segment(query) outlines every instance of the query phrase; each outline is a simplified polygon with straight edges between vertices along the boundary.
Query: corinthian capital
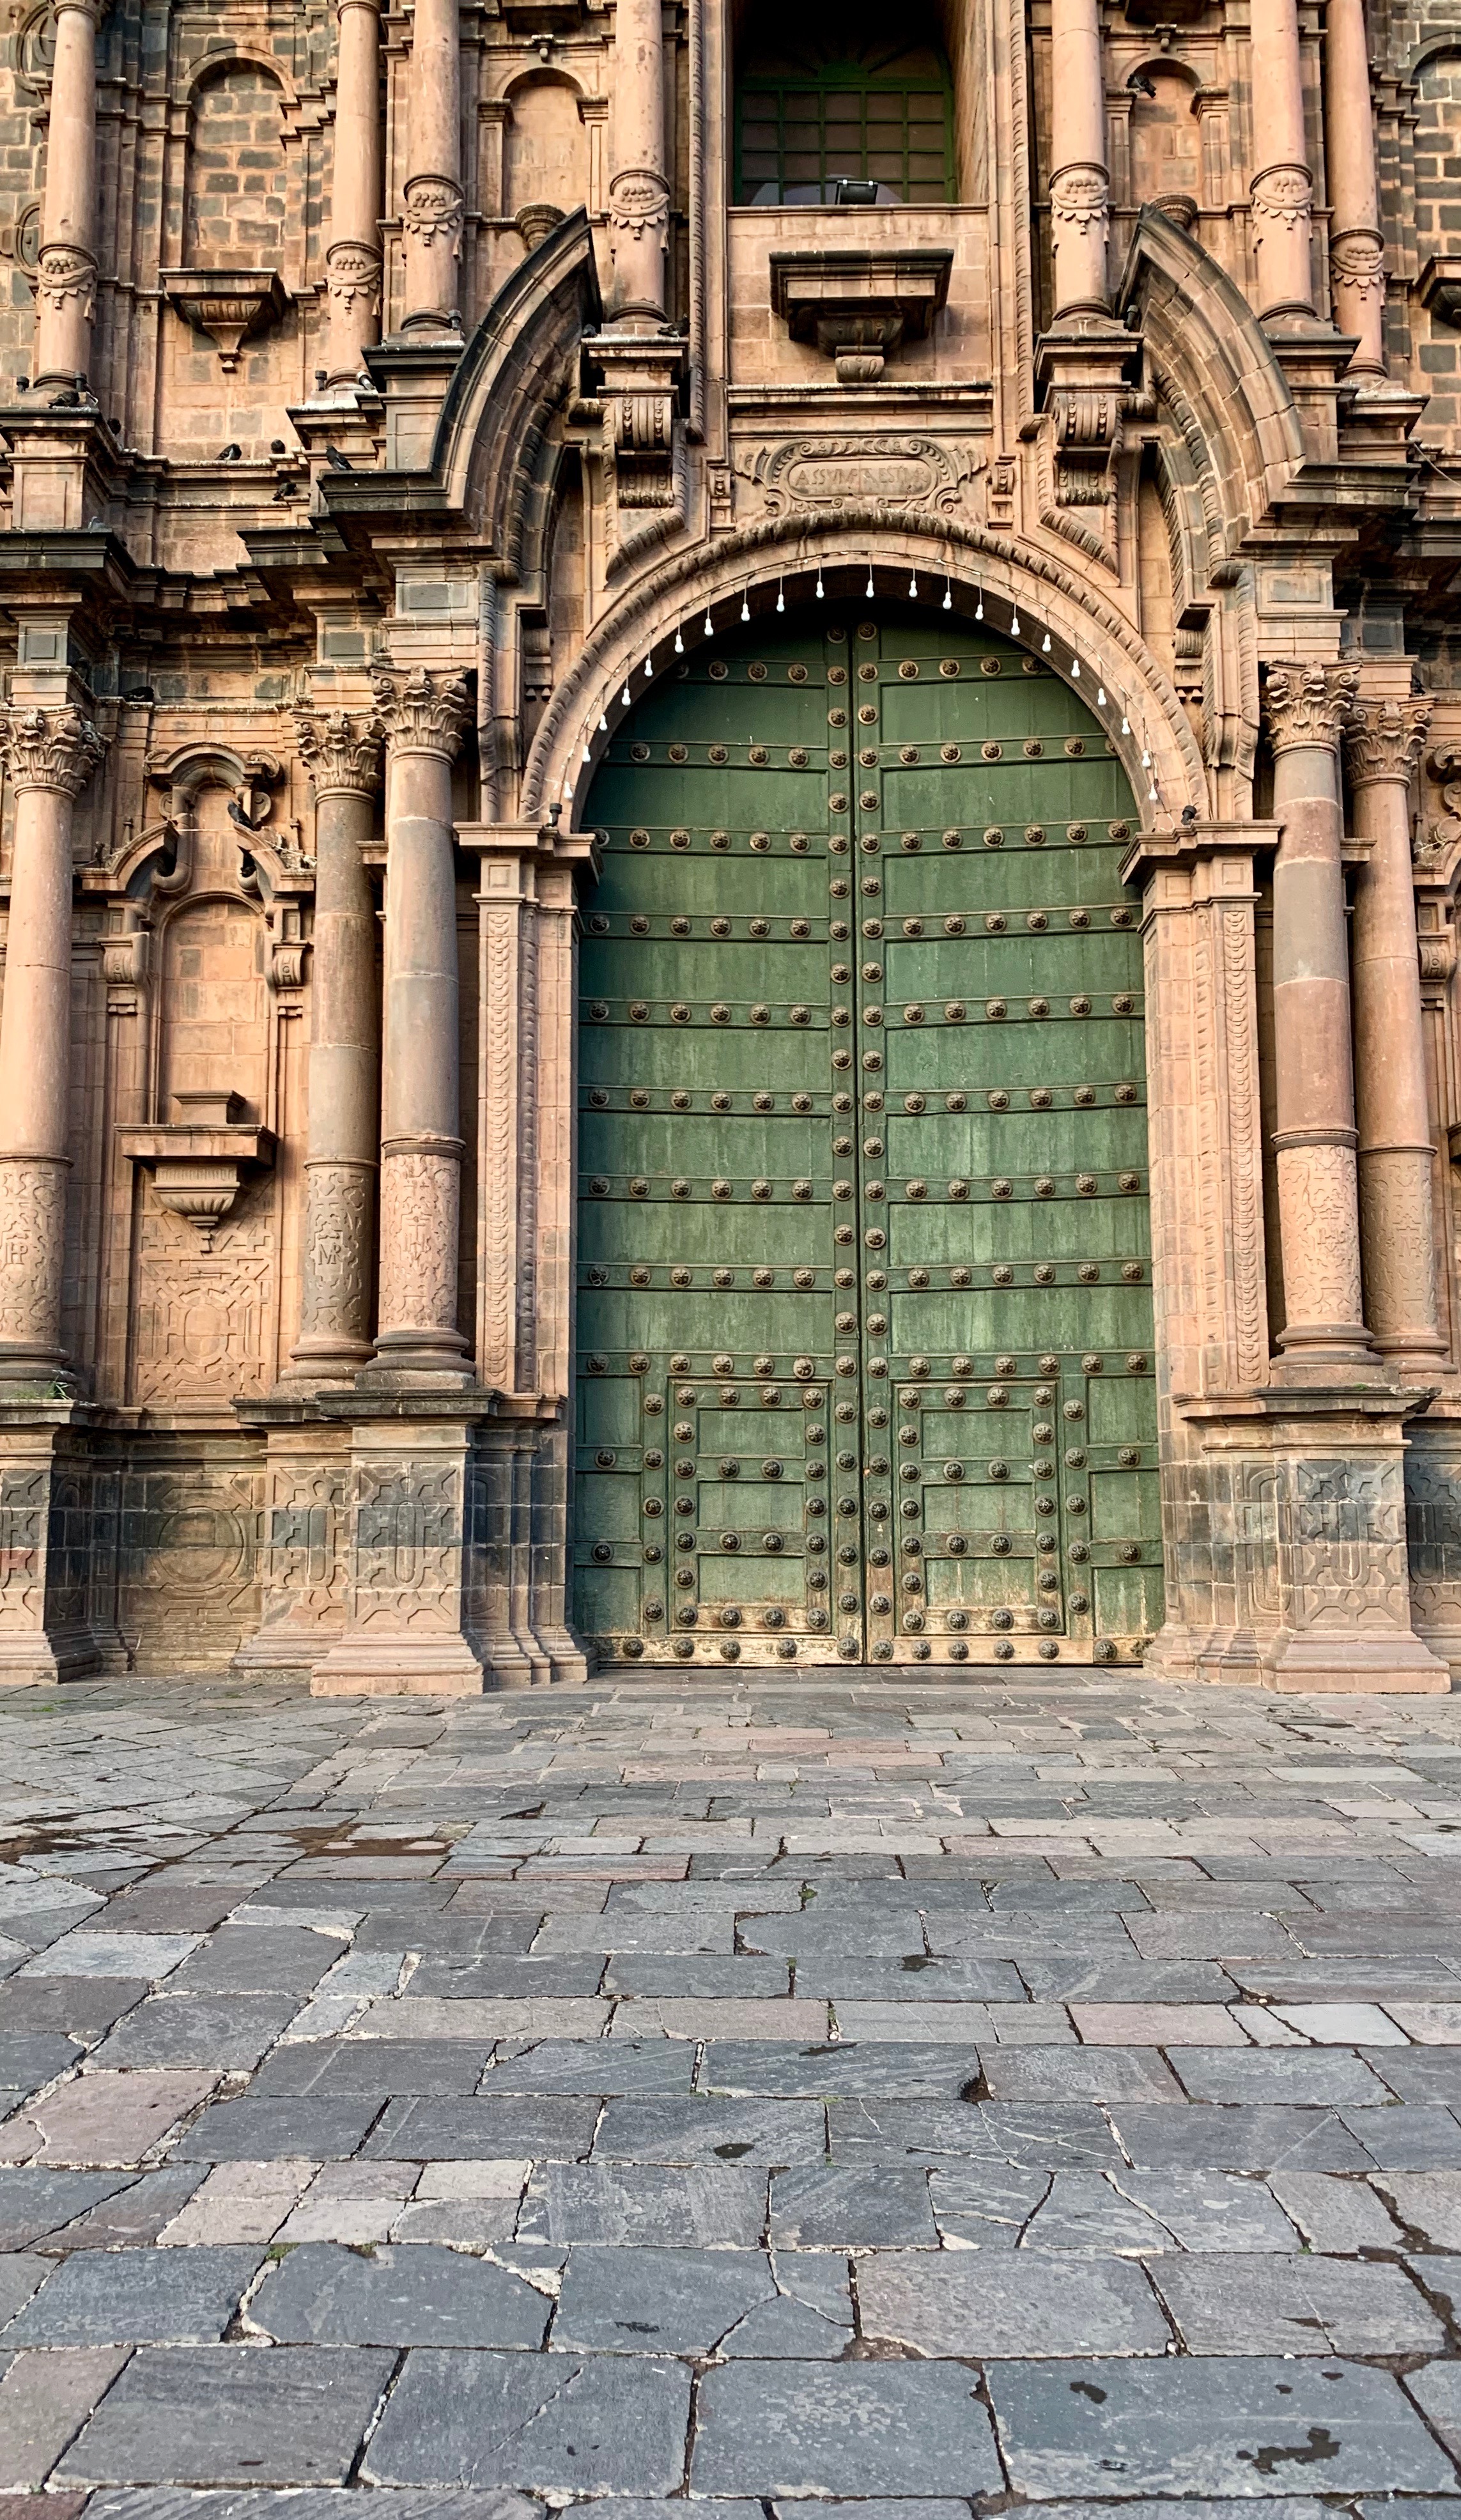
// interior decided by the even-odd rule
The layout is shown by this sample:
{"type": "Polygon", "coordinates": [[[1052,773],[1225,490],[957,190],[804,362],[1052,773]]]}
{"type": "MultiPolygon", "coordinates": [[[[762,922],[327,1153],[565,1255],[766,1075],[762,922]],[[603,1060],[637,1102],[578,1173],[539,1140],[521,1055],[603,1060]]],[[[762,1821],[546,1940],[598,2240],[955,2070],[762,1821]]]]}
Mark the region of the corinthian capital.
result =
{"type": "Polygon", "coordinates": [[[105,743],[94,724],[72,705],[50,709],[9,709],[0,716],[0,751],[15,790],[49,789],[76,799],[105,753],[105,743]]]}
{"type": "Polygon", "coordinates": [[[1359,670],[1352,665],[1273,665],[1267,672],[1263,694],[1264,722],[1275,754],[1299,745],[1318,745],[1337,750],[1346,717],[1355,698],[1359,670]]]}
{"type": "Polygon", "coordinates": [[[455,758],[471,708],[471,694],[464,676],[433,676],[421,668],[407,675],[376,674],[373,678],[376,708],[392,751],[435,753],[448,760],[455,758]]]}
{"type": "Polygon", "coordinates": [[[1430,698],[1400,700],[1386,698],[1372,701],[1356,700],[1345,715],[1344,732],[1346,765],[1351,786],[1358,787],[1379,782],[1393,782],[1408,786],[1420,756],[1433,709],[1430,698]]]}
{"type": "Polygon", "coordinates": [[[374,713],[358,721],[342,711],[320,716],[303,709],[296,711],[297,748],[308,771],[316,797],[339,791],[372,796],[379,788],[385,727],[374,713]]]}

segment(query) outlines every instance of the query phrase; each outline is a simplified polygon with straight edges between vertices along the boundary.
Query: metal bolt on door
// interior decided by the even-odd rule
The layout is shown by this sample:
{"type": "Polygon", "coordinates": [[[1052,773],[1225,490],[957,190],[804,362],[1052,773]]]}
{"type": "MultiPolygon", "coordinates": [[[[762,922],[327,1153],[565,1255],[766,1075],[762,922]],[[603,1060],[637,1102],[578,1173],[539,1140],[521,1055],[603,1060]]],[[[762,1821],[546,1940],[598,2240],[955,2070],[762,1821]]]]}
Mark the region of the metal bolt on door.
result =
{"type": "Polygon", "coordinates": [[[801,635],[759,630],[703,648],[627,716],[595,782],[587,818],[608,832],[602,878],[585,914],[581,964],[575,1592],[578,1629],[609,1661],[1130,1660],[1162,1619],[1140,938],[1118,876],[1131,799],[1105,735],[1068,687],[1016,646],[909,610],[836,612],[801,635]]]}

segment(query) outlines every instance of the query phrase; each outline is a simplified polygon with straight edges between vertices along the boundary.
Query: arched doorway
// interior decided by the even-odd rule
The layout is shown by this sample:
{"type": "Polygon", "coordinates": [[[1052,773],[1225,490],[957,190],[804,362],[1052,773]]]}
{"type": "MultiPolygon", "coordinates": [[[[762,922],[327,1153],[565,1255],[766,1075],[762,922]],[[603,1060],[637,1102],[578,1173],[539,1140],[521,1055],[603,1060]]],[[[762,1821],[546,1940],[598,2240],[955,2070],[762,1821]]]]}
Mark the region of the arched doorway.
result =
{"type": "Polygon", "coordinates": [[[1103,731],[1065,683],[1016,646],[935,612],[820,607],[790,631],[775,623],[703,645],[624,717],[597,773],[583,821],[607,833],[602,878],[585,915],[580,999],[575,1620],[601,1657],[661,1660],[1127,1660],[1162,1619],[1140,934],[1117,873],[1132,818],[1129,791],[1103,731]]]}

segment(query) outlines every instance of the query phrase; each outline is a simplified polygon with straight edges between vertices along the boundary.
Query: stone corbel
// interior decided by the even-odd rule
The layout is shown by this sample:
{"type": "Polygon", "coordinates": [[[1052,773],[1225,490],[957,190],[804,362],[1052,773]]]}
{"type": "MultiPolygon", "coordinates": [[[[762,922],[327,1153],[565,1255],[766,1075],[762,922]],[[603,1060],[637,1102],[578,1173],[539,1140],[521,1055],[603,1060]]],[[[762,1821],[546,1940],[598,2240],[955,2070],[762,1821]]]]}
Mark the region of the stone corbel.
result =
{"type": "Polygon", "coordinates": [[[1142,339],[1105,316],[1089,316],[1056,327],[1036,343],[1035,377],[1044,393],[1044,413],[1025,425],[1024,433],[1036,439],[1043,519],[1111,568],[1116,566],[1116,483],[1126,417],[1142,407],[1134,386],[1142,351],[1142,339]]]}
{"type": "Polygon", "coordinates": [[[244,1125],[245,1101],[233,1092],[195,1090],[176,1093],[173,1099],[183,1116],[178,1123],[119,1130],[117,1143],[123,1158],[152,1171],[160,1202],[198,1230],[205,1252],[211,1249],[215,1231],[234,1205],[249,1171],[272,1166],[276,1143],[270,1130],[244,1125]]]}
{"type": "Polygon", "coordinates": [[[675,511],[680,430],[678,403],[686,353],[685,336],[667,330],[655,334],[600,334],[585,341],[585,354],[595,373],[594,389],[604,402],[604,448],[612,463],[618,509],[675,511]]]}
{"type": "Polygon", "coordinates": [[[833,359],[839,382],[860,386],[881,382],[888,358],[906,340],[925,338],[946,301],[953,257],[949,247],[772,252],[769,260],[771,302],[795,340],[813,341],[822,354],[833,359]]]}
{"type": "MultiPolygon", "coordinates": [[[[1461,745],[1442,742],[1426,755],[1422,813],[1416,822],[1411,845],[1423,1004],[1438,1008],[1443,1001],[1458,964],[1455,920],[1457,890],[1461,880],[1461,745]],[[1432,787],[1438,788],[1442,812],[1428,819],[1423,805],[1432,787]]],[[[1451,1160],[1461,1158],[1461,1129],[1449,1130],[1451,1160]]]]}

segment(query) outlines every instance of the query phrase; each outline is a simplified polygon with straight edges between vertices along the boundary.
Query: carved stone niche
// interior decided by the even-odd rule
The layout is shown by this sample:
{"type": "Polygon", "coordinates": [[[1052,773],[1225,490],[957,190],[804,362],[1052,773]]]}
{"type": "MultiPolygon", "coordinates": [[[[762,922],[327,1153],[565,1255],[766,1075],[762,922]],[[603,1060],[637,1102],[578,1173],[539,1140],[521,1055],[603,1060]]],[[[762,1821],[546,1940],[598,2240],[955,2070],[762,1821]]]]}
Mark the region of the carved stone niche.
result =
{"type": "Polygon", "coordinates": [[[205,270],[176,267],[160,272],[160,281],[169,304],[190,326],[210,338],[217,346],[220,367],[228,374],[236,370],[243,341],[279,320],[293,300],[277,271],[258,269],[205,270]]]}
{"type": "Polygon", "coordinates": [[[811,340],[834,361],[839,382],[845,384],[876,383],[882,378],[887,358],[906,340],[925,338],[946,302],[953,256],[951,248],[889,248],[776,251],[769,256],[772,305],[786,321],[793,339],[811,340]]]}
{"type": "Polygon", "coordinates": [[[177,1123],[120,1130],[119,1147],[124,1157],[153,1171],[160,1203],[195,1227],[205,1251],[211,1249],[214,1232],[235,1203],[248,1170],[269,1168],[274,1161],[275,1142],[272,1132],[244,1124],[244,1099],[229,1090],[177,1091],[173,1099],[182,1116],[177,1123]]]}

